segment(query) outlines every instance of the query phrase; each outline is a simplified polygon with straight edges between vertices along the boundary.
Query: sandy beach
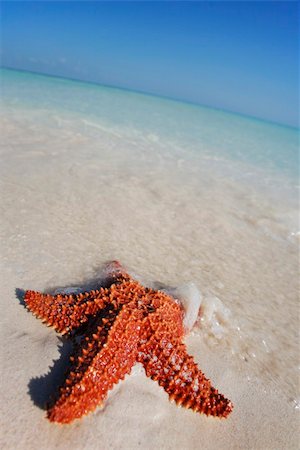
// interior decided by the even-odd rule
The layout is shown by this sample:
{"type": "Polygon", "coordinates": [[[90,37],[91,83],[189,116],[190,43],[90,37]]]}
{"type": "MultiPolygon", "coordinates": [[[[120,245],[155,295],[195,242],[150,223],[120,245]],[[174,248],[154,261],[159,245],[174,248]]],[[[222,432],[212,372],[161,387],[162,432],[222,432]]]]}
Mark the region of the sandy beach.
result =
{"type": "Polygon", "coordinates": [[[7,102],[2,109],[1,216],[2,281],[1,286],[1,338],[3,343],[1,353],[1,448],[7,449],[212,449],[296,449],[299,445],[299,328],[298,233],[297,199],[293,193],[295,183],[286,181],[285,174],[272,172],[245,161],[207,156],[209,150],[198,154],[157,134],[129,131],[65,111],[17,105],[7,102]],[[117,258],[147,286],[163,285],[175,287],[192,281],[201,292],[204,304],[197,323],[186,339],[189,352],[216,387],[234,403],[234,411],[227,420],[213,419],[178,407],[169,401],[166,393],[145,375],[140,365],[111,391],[103,408],[67,426],[50,423],[45,417],[44,404],[63,377],[71,346],[51,329],[46,327],[23,307],[21,299],[25,289],[47,292],[72,287],[84,288],[98,282],[104,263],[117,258]],[[211,314],[204,314],[213,301],[216,306],[211,314]],[[269,184],[261,181],[268,178],[269,184]]]}

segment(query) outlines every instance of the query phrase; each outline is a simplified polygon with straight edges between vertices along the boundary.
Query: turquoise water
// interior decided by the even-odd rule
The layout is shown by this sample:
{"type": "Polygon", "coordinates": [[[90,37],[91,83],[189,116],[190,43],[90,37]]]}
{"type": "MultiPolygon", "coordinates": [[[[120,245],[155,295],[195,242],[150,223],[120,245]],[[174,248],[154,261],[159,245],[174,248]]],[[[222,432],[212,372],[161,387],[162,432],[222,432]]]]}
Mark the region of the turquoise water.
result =
{"type": "Polygon", "coordinates": [[[297,183],[299,172],[299,135],[297,129],[279,125],[218,110],[119,89],[81,82],[11,70],[1,69],[1,86],[2,108],[11,108],[26,107],[34,109],[62,112],[89,120],[98,125],[120,130],[124,133],[146,133],[154,142],[162,138],[171,145],[181,146],[190,157],[201,154],[213,159],[230,159],[251,164],[271,172],[278,171],[297,183]]]}

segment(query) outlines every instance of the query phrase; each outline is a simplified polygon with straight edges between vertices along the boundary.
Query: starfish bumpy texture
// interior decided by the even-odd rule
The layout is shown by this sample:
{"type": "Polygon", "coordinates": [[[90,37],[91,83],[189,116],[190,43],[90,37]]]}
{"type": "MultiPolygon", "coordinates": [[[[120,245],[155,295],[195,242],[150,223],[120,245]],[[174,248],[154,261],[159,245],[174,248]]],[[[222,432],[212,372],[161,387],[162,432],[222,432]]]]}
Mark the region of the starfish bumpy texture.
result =
{"type": "Polygon", "coordinates": [[[129,373],[136,362],[142,363],[147,376],[158,382],[177,404],[207,415],[227,417],[232,410],[232,404],[212,386],[210,382],[198,368],[192,357],[188,355],[183,339],[184,335],[182,308],[173,298],[163,292],[144,287],[128,275],[116,261],[110,264],[110,287],[79,294],[64,295],[60,294],[53,296],[32,291],[26,291],[25,302],[28,309],[36,316],[60,333],[67,334],[77,333],[83,335],[80,344],[76,343],[71,362],[71,366],[64,384],[60,389],[58,399],[48,407],[47,416],[51,422],[69,423],[92,411],[104,402],[109,390],[129,373]]]}

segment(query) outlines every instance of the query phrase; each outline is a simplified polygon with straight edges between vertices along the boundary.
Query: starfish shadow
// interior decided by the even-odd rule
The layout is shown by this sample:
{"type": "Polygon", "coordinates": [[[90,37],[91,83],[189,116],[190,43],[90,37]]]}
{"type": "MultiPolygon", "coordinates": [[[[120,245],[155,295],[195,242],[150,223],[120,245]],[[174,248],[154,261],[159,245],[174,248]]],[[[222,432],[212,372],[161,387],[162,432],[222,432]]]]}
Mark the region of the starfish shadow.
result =
{"type": "Polygon", "coordinates": [[[60,356],[49,369],[48,373],[40,377],[32,378],[28,384],[28,392],[34,404],[42,409],[46,409],[48,404],[50,403],[56,394],[59,386],[63,383],[67,369],[70,364],[69,359],[73,349],[72,342],[60,337],[60,343],[58,349],[60,356]]]}
{"type": "Polygon", "coordinates": [[[22,305],[26,310],[26,307],[24,299],[25,293],[26,291],[24,289],[16,288],[15,291],[16,298],[19,300],[20,305],[22,305]]]}

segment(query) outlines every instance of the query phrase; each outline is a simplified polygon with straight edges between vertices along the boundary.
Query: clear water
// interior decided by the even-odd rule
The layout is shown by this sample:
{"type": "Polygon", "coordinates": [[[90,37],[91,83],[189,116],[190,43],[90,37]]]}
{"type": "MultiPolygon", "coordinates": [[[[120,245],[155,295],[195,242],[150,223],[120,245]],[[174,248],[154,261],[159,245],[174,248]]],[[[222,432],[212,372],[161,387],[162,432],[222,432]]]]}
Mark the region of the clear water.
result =
{"type": "Polygon", "coordinates": [[[158,138],[168,139],[170,144],[184,146],[186,154],[200,153],[211,158],[229,158],[252,164],[271,171],[277,170],[298,182],[299,168],[299,135],[297,129],[266,122],[218,110],[141,94],[130,91],[58,78],[37,75],[30,73],[1,69],[2,100],[6,106],[16,107],[25,105],[29,108],[64,111],[84,117],[88,120],[96,121],[95,125],[107,127],[127,133],[145,134],[154,140],[158,138]]]}
{"type": "MultiPolygon", "coordinates": [[[[270,395],[279,392],[292,412],[299,399],[299,268],[299,179],[298,130],[216,110],[122,90],[67,80],[8,70],[1,70],[1,177],[4,184],[1,208],[3,236],[1,245],[7,289],[13,291],[17,285],[43,290],[59,286],[83,286],[85,279],[93,276],[106,260],[118,259],[150,284],[157,282],[172,287],[193,281],[201,291],[204,303],[203,314],[188,341],[195,356],[207,361],[209,370],[221,381],[224,368],[232,371],[226,394],[235,393],[235,386],[259,381],[270,395]]],[[[19,312],[9,305],[13,318],[19,312]]]]}

